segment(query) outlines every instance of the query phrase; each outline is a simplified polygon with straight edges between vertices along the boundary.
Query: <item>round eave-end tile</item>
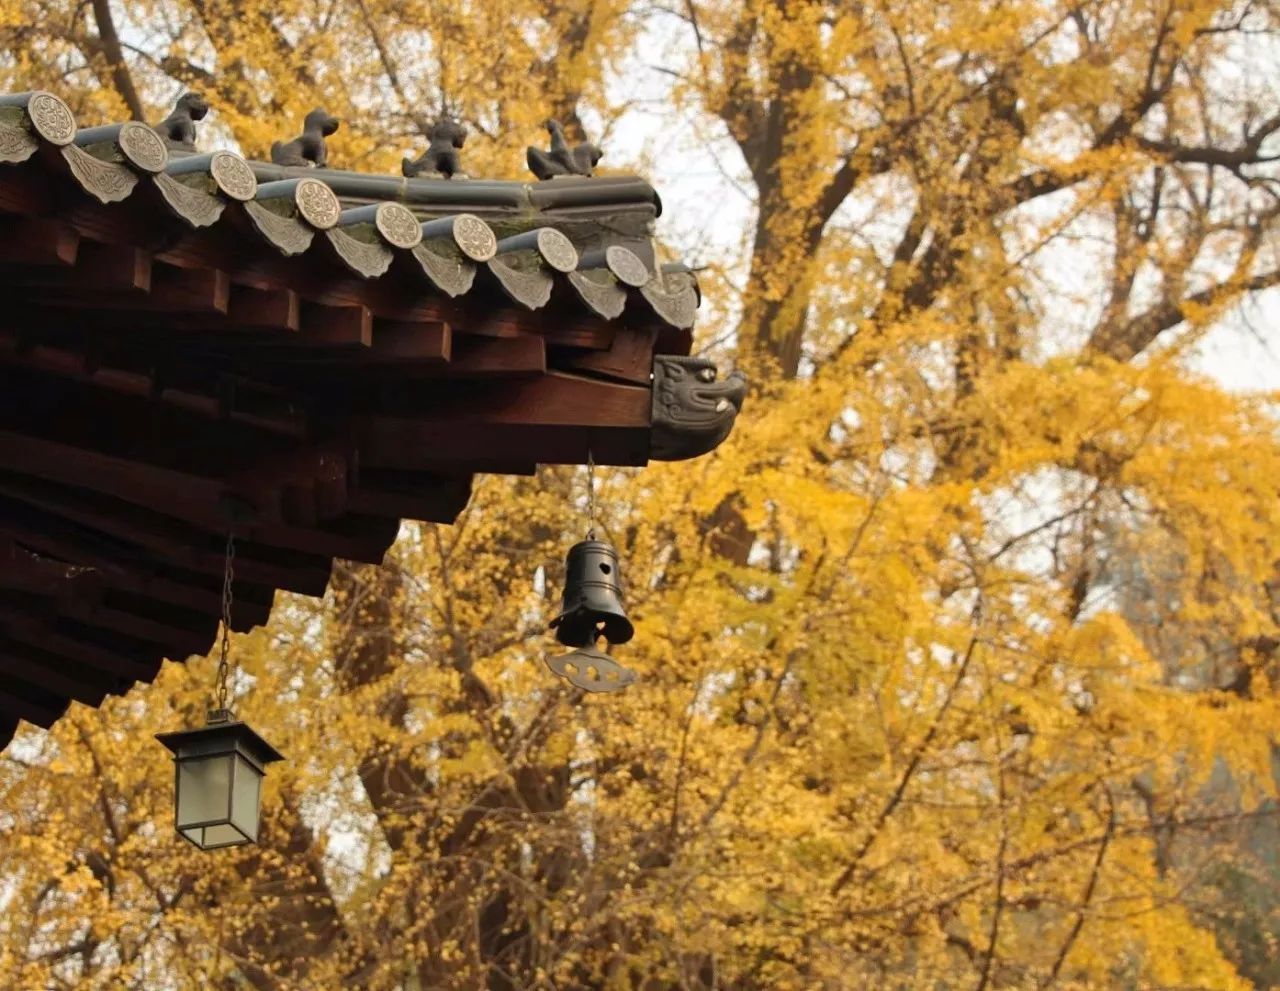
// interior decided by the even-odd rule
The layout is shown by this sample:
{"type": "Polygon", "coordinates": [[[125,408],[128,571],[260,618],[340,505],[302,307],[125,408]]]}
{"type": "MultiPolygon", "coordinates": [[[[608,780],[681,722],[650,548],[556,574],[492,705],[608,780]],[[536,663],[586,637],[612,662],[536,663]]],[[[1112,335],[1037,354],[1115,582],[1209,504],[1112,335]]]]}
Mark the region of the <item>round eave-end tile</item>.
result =
{"type": "Polygon", "coordinates": [[[619,281],[634,288],[639,288],[647,284],[651,276],[641,258],[626,247],[614,245],[606,248],[605,257],[608,268],[619,281]]]}
{"type": "Polygon", "coordinates": [[[422,241],[422,233],[420,223],[410,210],[397,203],[384,202],[378,205],[375,218],[375,223],[379,233],[390,245],[405,249],[411,249],[422,241]]]}
{"type": "Polygon", "coordinates": [[[552,268],[564,274],[576,270],[578,263],[578,253],[572,242],[561,232],[553,228],[541,228],[537,234],[537,243],[539,252],[546,263],[552,268]]]}
{"type": "Polygon", "coordinates": [[[471,260],[480,263],[490,261],[497,253],[497,238],[492,229],[482,219],[470,214],[460,214],[454,219],[453,232],[454,240],[462,254],[471,260]]]}
{"type": "Polygon", "coordinates": [[[300,214],[307,223],[319,230],[328,230],[336,225],[341,212],[341,205],[335,193],[324,183],[317,179],[305,178],[298,183],[295,192],[295,200],[300,214]]]}
{"type": "Polygon", "coordinates": [[[160,173],[168,162],[168,151],[162,139],[151,127],[136,121],[130,121],[121,126],[117,139],[118,146],[129,163],[139,170],[152,173],[160,173]]]}
{"type": "Polygon", "coordinates": [[[209,164],[209,172],[220,191],[229,198],[243,202],[252,200],[257,190],[257,180],[251,168],[243,158],[232,152],[220,151],[214,153],[209,164]]]}
{"type": "Polygon", "coordinates": [[[38,134],[45,140],[54,145],[63,146],[70,144],[76,135],[77,126],[70,108],[59,98],[49,92],[39,91],[31,96],[27,106],[27,114],[38,134]]]}

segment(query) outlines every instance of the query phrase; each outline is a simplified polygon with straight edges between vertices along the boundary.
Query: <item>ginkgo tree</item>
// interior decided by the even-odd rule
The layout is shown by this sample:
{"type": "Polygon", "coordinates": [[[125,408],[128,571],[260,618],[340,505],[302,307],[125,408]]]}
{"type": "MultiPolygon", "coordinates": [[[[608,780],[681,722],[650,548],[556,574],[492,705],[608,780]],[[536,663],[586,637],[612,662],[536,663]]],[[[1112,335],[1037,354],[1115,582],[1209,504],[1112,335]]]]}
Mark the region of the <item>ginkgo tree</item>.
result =
{"type": "Polygon", "coordinates": [[[1229,393],[1191,368],[1189,353],[1217,321],[1279,281],[1280,100],[1255,74],[1276,62],[1279,12],[1267,1],[1130,0],[843,4],[813,0],[443,3],[29,2],[1,16],[8,88],[53,87],[92,117],[157,117],[180,83],[205,89],[223,127],[253,154],[316,103],[345,116],[333,152],[345,165],[393,171],[408,137],[445,106],[472,128],[477,171],[503,175],[547,115],[620,120],[618,76],[658,62],[667,113],[735,152],[756,207],[735,251],[706,261],[710,351],[749,368],[755,388],[731,441],[707,459],[602,477],[602,528],[621,550],[636,639],[622,651],[641,679],[621,696],[583,698],[544,669],[566,547],[582,535],[582,474],[548,467],[534,479],[484,478],[454,527],[408,526],[383,567],[339,565],[325,601],[281,598],[268,628],[235,639],[241,712],[291,759],[267,786],[263,843],[210,858],[169,831],[171,769],[149,734],[198,720],[213,673],[208,658],[166,667],[153,685],[18,738],[0,761],[0,984],[17,988],[976,988],[1247,988],[1277,982],[1274,903],[1231,901],[1258,873],[1249,846],[1275,814],[1280,450],[1271,396],[1229,393]]]}

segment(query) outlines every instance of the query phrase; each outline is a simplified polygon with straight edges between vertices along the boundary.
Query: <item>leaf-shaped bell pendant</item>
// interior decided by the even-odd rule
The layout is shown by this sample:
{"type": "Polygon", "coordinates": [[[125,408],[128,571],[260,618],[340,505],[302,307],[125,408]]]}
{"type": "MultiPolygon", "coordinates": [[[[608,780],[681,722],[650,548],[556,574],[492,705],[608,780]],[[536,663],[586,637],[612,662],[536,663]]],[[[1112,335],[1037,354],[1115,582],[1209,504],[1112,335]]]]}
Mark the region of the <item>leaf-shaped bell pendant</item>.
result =
{"type": "Polygon", "coordinates": [[[566,581],[560,613],[551,623],[559,642],[574,649],[569,653],[546,661],[551,670],[579,688],[591,692],[613,692],[625,687],[635,680],[635,673],[619,664],[596,645],[602,637],[611,645],[629,642],[634,635],[634,628],[623,607],[619,561],[616,551],[606,542],[587,538],[570,548],[566,561],[566,581]]]}

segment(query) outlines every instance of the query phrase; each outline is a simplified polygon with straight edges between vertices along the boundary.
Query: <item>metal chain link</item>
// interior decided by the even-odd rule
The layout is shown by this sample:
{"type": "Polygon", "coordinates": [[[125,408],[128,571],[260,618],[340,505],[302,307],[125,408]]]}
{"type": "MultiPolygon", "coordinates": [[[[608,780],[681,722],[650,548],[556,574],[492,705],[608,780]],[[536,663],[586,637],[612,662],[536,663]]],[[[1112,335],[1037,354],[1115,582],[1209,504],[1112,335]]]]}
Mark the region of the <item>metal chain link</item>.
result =
{"type": "Polygon", "coordinates": [[[588,520],[587,540],[595,540],[596,519],[594,462],[591,452],[588,450],[587,469],[588,520]]]}
{"type": "Polygon", "coordinates": [[[229,637],[233,594],[235,546],[233,533],[229,529],[226,544],[223,587],[222,592],[222,631],[219,662],[217,667],[215,692],[217,709],[225,711],[227,707],[229,664],[228,660],[229,648],[229,637]]]}

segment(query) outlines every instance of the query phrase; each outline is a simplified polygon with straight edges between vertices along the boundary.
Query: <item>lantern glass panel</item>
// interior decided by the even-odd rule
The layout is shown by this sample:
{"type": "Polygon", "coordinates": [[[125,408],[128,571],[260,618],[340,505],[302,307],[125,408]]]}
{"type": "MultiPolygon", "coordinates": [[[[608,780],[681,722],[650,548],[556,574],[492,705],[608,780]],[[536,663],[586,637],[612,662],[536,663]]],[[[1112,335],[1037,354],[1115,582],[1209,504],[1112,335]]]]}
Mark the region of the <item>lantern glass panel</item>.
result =
{"type": "Polygon", "coordinates": [[[262,772],[242,756],[236,754],[233,776],[234,780],[231,803],[231,823],[250,841],[256,842],[258,837],[260,790],[262,772]]]}
{"type": "Polygon", "coordinates": [[[233,754],[220,754],[215,756],[202,758],[180,758],[177,762],[177,828],[185,833],[193,827],[226,822],[229,818],[231,801],[233,754]]]}

